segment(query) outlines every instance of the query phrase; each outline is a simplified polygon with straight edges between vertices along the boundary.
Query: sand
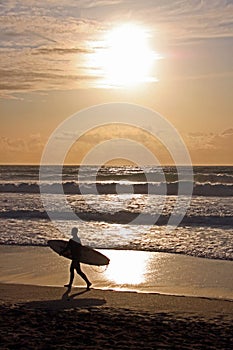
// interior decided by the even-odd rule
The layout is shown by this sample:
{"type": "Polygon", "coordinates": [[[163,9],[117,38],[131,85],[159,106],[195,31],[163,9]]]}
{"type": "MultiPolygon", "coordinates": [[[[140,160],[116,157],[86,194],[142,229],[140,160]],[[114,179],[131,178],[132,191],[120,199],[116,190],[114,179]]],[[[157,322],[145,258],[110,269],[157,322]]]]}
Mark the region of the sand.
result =
{"type": "MultiPolygon", "coordinates": [[[[88,291],[81,287],[68,291],[65,287],[47,286],[47,276],[43,284],[43,276],[38,276],[31,272],[34,266],[24,265],[27,258],[27,253],[22,258],[22,267],[16,264],[14,274],[11,267],[10,281],[14,280],[18,283],[0,283],[0,339],[1,349],[122,349],[233,349],[233,301],[215,298],[180,296],[151,293],[141,293],[99,289],[94,288],[88,291]],[[18,277],[22,275],[22,268],[23,264],[25,272],[23,277],[27,284],[23,284],[18,277]],[[35,277],[40,278],[40,285],[34,283],[35,277]]],[[[11,249],[2,247],[1,254],[5,250],[14,264],[15,257],[16,247],[11,249]]],[[[1,271],[2,279],[6,279],[5,267],[1,264],[1,271]]],[[[36,248],[29,253],[36,258],[40,251],[36,248]]]]}
{"type": "Polygon", "coordinates": [[[232,327],[233,323],[233,302],[213,299],[184,297],[149,294],[95,290],[86,291],[85,289],[75,288],[69,293],[65,288],[36,286],[13,284],[0,284],[1,300],[1,311],[0,315],[1,325],[0,337],[2,345],[1,349],[127,349],[232,349],[233,343],[232,327]]]}
{"type": "MultiPolygon", "coordinates": [[[[110,289],[122,291],[134,291],[141,292],[204,297],[215,298],[229,299],[233,300],[233,280],[232,276],[233,268],[233,261],[226,261],[205,259],[182,255],[174,254],[139,251],[109,250],[102,250],[110,259],[110,263],[107,269],[82,265],[83,270],[88,276],[92,282],[95,289],[110,289]]],[[[58,255],[47,247],[11,246],[0,245],[0,265],[1,271],[0,278],[0,282],[38,285],[61,286],[68,282],[69,267],[70,261],[58,255]]],[[[86,284],[76,277],[74,282],[76,286],[83,286],[86,284]]]]}

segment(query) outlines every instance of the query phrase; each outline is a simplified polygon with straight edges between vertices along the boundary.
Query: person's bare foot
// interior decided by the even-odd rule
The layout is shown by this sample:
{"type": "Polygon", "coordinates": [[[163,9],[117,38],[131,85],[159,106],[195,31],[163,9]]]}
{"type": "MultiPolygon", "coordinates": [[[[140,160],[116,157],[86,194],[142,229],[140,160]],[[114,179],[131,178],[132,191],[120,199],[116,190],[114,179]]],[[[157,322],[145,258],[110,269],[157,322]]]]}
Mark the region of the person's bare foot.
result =
{"type": "Polygon", "coordinates": [[[90,288],[92,284],[93,283],[89,282],[87,284],[87,290],[90,290],[90,288]]]}

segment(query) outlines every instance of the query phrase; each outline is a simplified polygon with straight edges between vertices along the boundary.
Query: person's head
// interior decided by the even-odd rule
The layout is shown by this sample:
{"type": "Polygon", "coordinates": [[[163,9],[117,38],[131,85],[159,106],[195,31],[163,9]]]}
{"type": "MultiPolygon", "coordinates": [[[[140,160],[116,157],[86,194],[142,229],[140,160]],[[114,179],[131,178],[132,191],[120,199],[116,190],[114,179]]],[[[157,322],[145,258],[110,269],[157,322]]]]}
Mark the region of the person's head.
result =
{"type": "Polygon", "coordinates": [[[81,241],[77,234],[78,232],[78,228],[74,227],[73,227],[71,231],[72,239],[73,240],[80,244],[81,244],[81,241]]]}
{"type": "Polygon", "coordinates": [[[76,236],[77,236],[78,230],[78,228],[77,227],[73,227],[71,231],[71,233],[73,237],[76,236]]]}

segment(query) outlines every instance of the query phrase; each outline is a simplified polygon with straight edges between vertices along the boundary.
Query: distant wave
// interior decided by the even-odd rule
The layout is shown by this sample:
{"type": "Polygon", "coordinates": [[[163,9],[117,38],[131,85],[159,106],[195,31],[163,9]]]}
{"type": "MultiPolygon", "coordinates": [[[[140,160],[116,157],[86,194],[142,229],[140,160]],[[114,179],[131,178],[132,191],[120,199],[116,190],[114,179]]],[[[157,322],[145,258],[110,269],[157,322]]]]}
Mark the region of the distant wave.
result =
{"type": "MultiPolygon", "coordinates": [[[[63,189],[65,194],[115,194],[128,193],[143,194],[158,194],[177,195],[179,182],[165,183],[164,182],[158,183],[118,183],[114,182],[106,183],[83,183],[79,184],[73,181],[63,183],[63,189]]],[[[233,196],[233,184],[194,183],[193,194],[195,196],[218,196],[220,197],[233,196]]],[[[0,183],[0,192],[23,193],[40,193],[40,188],[38,184],[34,183],[28,183],[24,182],[19,184],[9,183],[0,183]]],[[[59,183],[54,183],[52,184],[44,184],[42,187],[44,193],[56,194],[59,193],[59,183]]],[[[181,194],[186,195],[185,191],[181,194]]]]}
{"type": "MultiPolygon", "coordinates": [[[[161,183],[165,178],[167,183],[178,182],[178,176],[177,169],[168,167],[161,171],[161,169],[151,168],[149,170],[133,168],[128,168],[123,167],[117,168],[102,168],[98,172],[98,168],[86,166],[80,173],[77,168],[64,168],[63,179],[65,182],[79,180],[77,181],[84,182],[88,181],[93,182],[117,182],[126,181],[134,183],[142,183],[146,182],[153,183],[161,183]]],[[[194,180],[197,183],[205,183],[209,182],[212,184],[233,184],[233,167],[224,168],[214,167],[204,167],[202,168],[193,168],[194,180]]],[[[13,183],[17,182],[38,182],[39,178],[39,168],[21,167],[0,167],[0,181],[8,181],[13,183]]],[[[44,175],[48,181],[58,181],[60,177],[55,168],[52,167],[47,169],[47,171],[44,175]]],[[[182,174],[188,177],[193,173],[189,168],[183,169],[182,174]]]]}
{"type": "Polygon", "coordinates": [[[194,175],[195,182],[205,183],[208,182],[212,184],[232,184],[233,182],[233,175],[231,174],[201,174],[199,173],[194,175]]]}
{"type": "MultiPolygon", "coordinates": [[[[155,215],[146,213],[135,213],[127,211],[120,211],[113,213],[89,212],[75,211],[78,218],[84,221],[91,221],[112,223],[125,224],[134,223],[131,221],[136,220],[134,224],[141,225],[151,225],[155,224],[161,226],[166,225],[171,215],[160,215],[156,222],[155,215]]],[[[196,226],[206,226],[211,227],[228,226],[233,227],[233,216],[218,216],[185,216],[182,220],[180,225],[196,226]]],[[[23,219],[27,220],[36,219],[48,219],[48,215],[46,211],[40,210],[36,210],[32,211],[28,210],[11,210],[7,211],[0,212],[0,218],[9,219],[23,219]]],[[[73,219],[68,212],[56,212],[57,220],[66,220],[73,219]]]]}
{"type": "MultiPolygon", "coordinates": [[[[178,180],[178,174],[175,172],[165,173],[156,172],[152,173],[142,173],[126,174],[128,175],[122,174],[102,174],[97,176],[97,182],[106,181],[120,181],[122,180],[134,182],[162,182],[165,178],[168,183],[175,182],[178,180]]],[[[204,183],[209,182],[213,184],[233,184],[233,174],[224,174],[220,173],[216,174],[202,173],[195,173],[194,176],[195,183],[196,182],[204,183]]]]}

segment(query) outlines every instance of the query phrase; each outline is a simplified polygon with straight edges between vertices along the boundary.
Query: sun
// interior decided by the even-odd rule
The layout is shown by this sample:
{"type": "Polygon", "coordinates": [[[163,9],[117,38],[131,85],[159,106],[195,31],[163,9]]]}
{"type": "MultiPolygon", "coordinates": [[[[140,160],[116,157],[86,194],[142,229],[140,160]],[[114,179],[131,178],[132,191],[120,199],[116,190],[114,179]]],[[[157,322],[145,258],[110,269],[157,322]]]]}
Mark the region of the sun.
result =
{"type": "Polygon", "coordinates": [[[156,81],[157,79],[151,73],[155,60],[159,58],[159,55],[152,50],[149,45],[149,33],[143,27],[133,24],[124,24],[108,32],[102,44],[102,48],[96,52],[94,59],[96,67],[103,78],[101,84],[107,87],[126,87],[135,86],[141,83],[156,81]]]}

